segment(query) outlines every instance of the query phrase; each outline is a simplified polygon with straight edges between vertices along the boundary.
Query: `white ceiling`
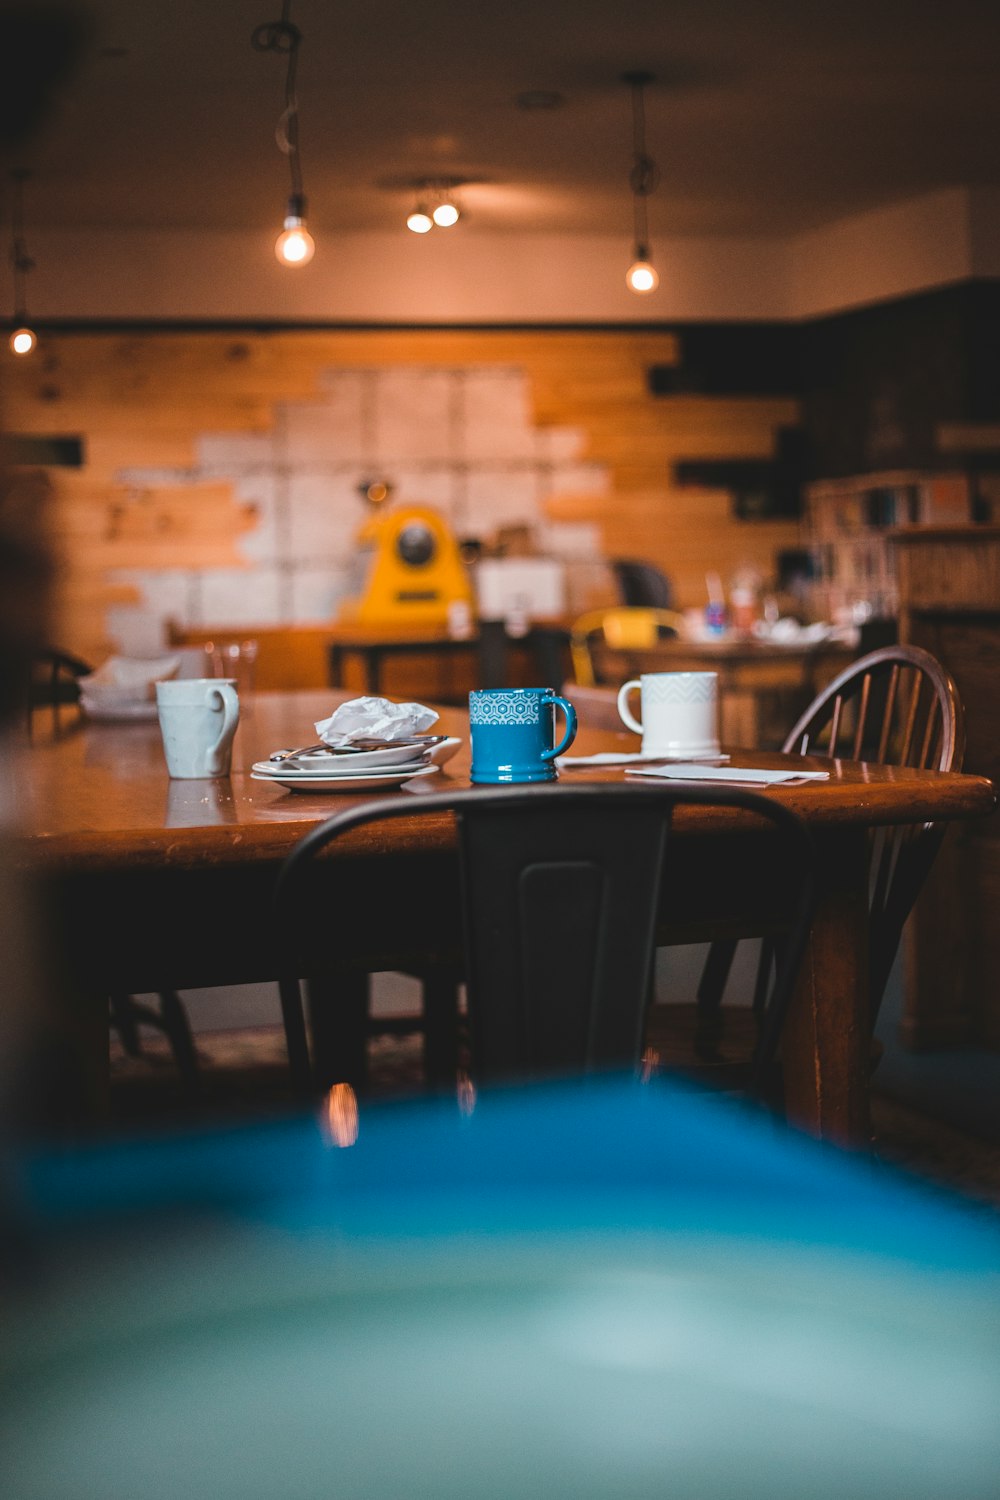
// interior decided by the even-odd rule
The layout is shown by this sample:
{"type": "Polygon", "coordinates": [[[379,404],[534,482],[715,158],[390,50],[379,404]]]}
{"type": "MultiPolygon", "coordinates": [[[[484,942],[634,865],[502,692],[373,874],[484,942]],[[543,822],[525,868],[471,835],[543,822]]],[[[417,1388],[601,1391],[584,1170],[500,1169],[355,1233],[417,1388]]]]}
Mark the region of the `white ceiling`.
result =
{"type": "MultiPolygon", "coordinates": [[[[410,205],[407,181],[436,174],[468,179],[465,231],[609,233],[628,223],[631,123],[623,70],[645,67],[659,76],[647,99],[648,141],[663,178],[649,209],[653,234],[789,235],[886,203],[958,184],[1000,184],[1000,5],[994,0],[470,0],[292,0],[291,16],[303,33],[299,72],[302,161],[312,220],[321,228],[355,231],[396,228],[410,205]],[[566,102],[555,111],[519,109],[515,96],[527,89],[558,90],[566,102]]],[[[278,0],[95,0],[69,8],[88,16],[92,31],[70,78],[56,92],[45,123],[16,153],[34,172],[27,199],[29,223],[59,226],[205,227],[260,230],[281,218],[288,171],[273,139],[285,82],[283,60],[251,48],[252,28],[281,14],[278,0]]]]}

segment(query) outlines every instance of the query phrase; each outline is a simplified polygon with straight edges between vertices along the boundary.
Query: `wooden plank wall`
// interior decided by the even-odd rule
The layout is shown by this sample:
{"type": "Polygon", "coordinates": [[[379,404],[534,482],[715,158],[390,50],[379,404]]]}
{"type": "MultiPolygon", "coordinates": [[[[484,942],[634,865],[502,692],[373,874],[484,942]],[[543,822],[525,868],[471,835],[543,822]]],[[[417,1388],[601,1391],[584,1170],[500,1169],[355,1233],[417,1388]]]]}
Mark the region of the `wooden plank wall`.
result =
{"type": "Polygon", "coordinates": [[[632,331],[322,331],[76,332],[45,336],[33,358],[7,362],[4,377],[5,426],[13,433],[82,435],[87,463],[81,470],[55,470],[54,540],[61,566],[54,636],[62,644],[94,660],[108,653],[106,609],[133,599],[133,591],[109,576],[117,569],[240,567],[236,538],[254,523],[223,481],[193,485],[145,484],[138,494],[121,481],[123,470],[190,467],[199,435],[219,431],[267,432],[278,403],[315,397],[320,371],[342,367],[501,365],[524,368],[531,383],[536,423],[580,428],[587,438],[583,458],[608,466],[610,495],[563,495],[549,504],[552,519],[597,521],[607,555],[648,557],[672,575],[681,607],[703,603],[705,570],[728,574],[747,561],[770,573],[776,548],[798,545],[800,529],[796,521],[744,522],[734,519],[726,493],[673,487],[670,467],[677,458],[764,457],[772,452],[776,427],[797,420],[796,402],[762,398],[649,397],[646,369],[677,359],[676,340],[667,334],[632,331]]]}

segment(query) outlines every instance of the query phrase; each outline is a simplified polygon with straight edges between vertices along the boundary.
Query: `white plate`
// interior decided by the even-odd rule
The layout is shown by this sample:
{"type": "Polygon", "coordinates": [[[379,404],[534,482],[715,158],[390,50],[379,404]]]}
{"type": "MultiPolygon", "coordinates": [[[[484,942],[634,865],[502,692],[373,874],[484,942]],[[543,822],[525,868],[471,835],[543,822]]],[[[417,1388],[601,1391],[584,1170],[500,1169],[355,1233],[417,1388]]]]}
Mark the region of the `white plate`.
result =
{"type": "Polygon", "coordinates": [[[252,773],[271,778],[304,777],[327,779],[344,776],[352,777],[362,771],[384,769],[391,766],[401,769],[416,770],[429,764],[443,765],[455,755],[462,742],[460,738],[449,737],[425,752],[416,753],[413,746],[366,752],[341,757],[309,756],[283,762],[262,761],[252,764],[252,773]]]}
{"type": "Polygon", "coordinates": [[[377,775],[391,771],[412,772],[426,767],[432,762],[424,755],[419,758],[386,766],[358,766],[351,757],[342,760],[332,760],[322,766],[304,769],[294,764],[267,762],[255,762],[251,768],[251,774],[259,779],[307,781],[322,781],[358,778],[365,775],[377,775]]]}
{"type": "MultiPolygon", "coordinates": [[[[329,755],[321,752],[289,759],[297,772],[317,773],[327,776],[335,767],[338,775],[341,768],[351,767],[351,773],[355,770],[401,765],[423,764],[425,752],[420,745],[411,742],[404,745],[393,746],[341,755],[329,755]]],[[[258,763],[252,768],[256,771],[269,767],[273,769],[290,768],[289,762],[265,762],[258,763]]],[[[444,749],[443,744],[434,749],[444,749]]]]}
{"type": "Polygon", "coordinates": [[[412,779],[437,773],[438,767],[432,764],[409,769],[405,767],[363,771],[353,775],[341,775],[321,777],[311,773],[299,774],[288,772],[278,776],[251,771],[251,778],[274,785],[279,785],[288,790],[308,793],[366,791],[399,786],[412,779]]]}
{"type": "Polygon", "coordinates": [[[145,701],[115,705],[102,705],[81,695],[80,704],[88,719],[107,722],[138,721],[156,720],[157,716],[157,703],[150,701],[145,701]]]}

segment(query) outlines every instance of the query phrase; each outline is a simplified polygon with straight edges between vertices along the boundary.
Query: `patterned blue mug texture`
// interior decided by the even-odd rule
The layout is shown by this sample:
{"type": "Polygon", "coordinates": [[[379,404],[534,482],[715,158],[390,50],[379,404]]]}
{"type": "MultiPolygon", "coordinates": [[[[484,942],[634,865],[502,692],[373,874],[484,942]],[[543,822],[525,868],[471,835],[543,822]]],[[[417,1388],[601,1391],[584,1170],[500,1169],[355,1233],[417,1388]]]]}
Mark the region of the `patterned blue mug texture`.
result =
{"type": "Polygon", "coordinates": [[[482,784],[543,782],[557,779],[555,758],[569,748],[576,734],[577,716],[572,704],[549,688],[481,689],[470,693],[469,704],[472,757],[471,781],[482,784]],[[555,707],[561,708],[567,723],[561,743],[554,745],[555,707]]]}

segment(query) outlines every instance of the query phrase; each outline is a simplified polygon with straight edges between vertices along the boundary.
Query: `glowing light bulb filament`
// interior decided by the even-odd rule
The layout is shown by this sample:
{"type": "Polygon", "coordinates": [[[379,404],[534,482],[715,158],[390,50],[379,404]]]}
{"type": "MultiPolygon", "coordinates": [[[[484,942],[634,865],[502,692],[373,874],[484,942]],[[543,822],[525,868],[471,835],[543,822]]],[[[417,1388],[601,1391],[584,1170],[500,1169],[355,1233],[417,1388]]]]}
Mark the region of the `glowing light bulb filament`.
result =
{"type": "Polygon", "coordinates": [[[315,243],[307,227],[306,216],[306,198],[300,194],[293,194],[288,201],[287,210],[282,233],[278,237],[275,244],[275,254],[281,264],[293,267],[305,265],[312,259],[315,249],[315,243]]]}
{"type": "Polygon", "coordinates": [[[27,327],[19,327],[10,336],[9,345],[13,353],[17,355],[25,355],[31,352],[36,347],[37,339],[33,331],[27,327]]]}
{"type": "Polygon", "coordinates": [[[450,227],[457,223],[460,216],[460,212],[457,206],[449,200],[444,200],[434,208],[432,216],[435,225],[439,227],[450,227]]]}
{"type": "Polygon", "coordinates": [[[638,258],[629,268],[626,274],[626,283],[630,290],[639,294],[644,294],[654,291],[659,283],[659,278],[654,266],[646,258],[638,258]]]}

